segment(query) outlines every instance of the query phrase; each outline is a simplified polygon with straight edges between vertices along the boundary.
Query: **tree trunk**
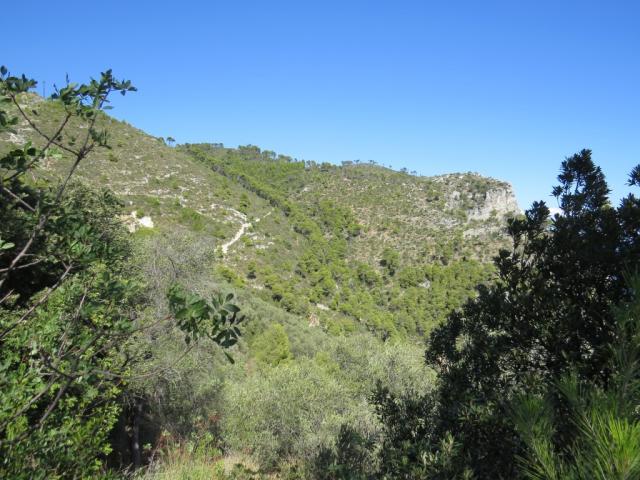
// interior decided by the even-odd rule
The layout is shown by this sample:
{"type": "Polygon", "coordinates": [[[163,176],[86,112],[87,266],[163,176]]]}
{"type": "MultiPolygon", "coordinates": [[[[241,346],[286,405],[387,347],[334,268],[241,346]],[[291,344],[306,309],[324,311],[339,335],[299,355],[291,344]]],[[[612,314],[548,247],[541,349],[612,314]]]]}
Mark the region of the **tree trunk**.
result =
{"type": "Polygon", "coordinates": [[[137,469],[142,466],[142,459],[140,443],[140,426],[143,407],[141,398],[135,398],[134,402],[131,444],[132,460],[134,468],[137,469]]]}

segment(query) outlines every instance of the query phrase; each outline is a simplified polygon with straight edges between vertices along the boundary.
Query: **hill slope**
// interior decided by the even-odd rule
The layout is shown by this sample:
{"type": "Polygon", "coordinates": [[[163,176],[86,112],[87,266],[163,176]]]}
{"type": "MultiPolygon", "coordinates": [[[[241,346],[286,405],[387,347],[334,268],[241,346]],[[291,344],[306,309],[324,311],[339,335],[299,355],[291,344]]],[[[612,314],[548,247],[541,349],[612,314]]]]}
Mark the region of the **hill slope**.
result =
{"type": "MultiPolygon", "coordinates": [[[[227,283],[249,295],[274,304],[303,319],[304,324],[319,325],[334,333],[368,329],[385,336],[423,335],[451,309],[459,306],[472,292],[476,283],[490,280],[492,269],[488,261],[506,243],[502,231],[506,217],[519,211],[509,184],[470,173],[421,178],[369,164],[330,165],[299,161],[251,146],[229,149],[217,144],[187,145],[175,148],[125,123],[103,115],[98,122],[110,130],[112,151],[92,155],[80,168],[77,176],[87,183],[112,189],[125,203],[126,220],[142,242],[172,246],[187,238],[197,251],[199,275],[227,283]]],[[[32,95],[24,97],[25,106],[37,109],[36,125],[44,131],[52,131],[62,112],[56,103],[32,95]]],[[[5,150],[33,136],[30,126],[22,123],[16,133],[0,138],[0,149],[5,150]]],[[[42,175],[60,174],[67,168],[64,157],[43,162],[42,175]]]]}

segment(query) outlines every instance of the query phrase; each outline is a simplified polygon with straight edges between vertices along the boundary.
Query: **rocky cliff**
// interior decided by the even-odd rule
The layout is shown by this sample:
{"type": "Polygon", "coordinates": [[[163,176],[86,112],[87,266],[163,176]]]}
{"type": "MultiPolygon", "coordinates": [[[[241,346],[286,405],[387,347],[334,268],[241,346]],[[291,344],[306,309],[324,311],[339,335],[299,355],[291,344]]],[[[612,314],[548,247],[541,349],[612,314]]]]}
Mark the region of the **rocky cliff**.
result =
{"type": "Polygon", "coordinates": [[[520,211],[512,186],[508,183],[503,186],[494,187],[484,193],[474,195],[473,198],[476,204],[469,212],[469,219],[476,220],[486,220],[495,216],[499,218],[506,216],[512,216],[518,214],[520,211]]]}

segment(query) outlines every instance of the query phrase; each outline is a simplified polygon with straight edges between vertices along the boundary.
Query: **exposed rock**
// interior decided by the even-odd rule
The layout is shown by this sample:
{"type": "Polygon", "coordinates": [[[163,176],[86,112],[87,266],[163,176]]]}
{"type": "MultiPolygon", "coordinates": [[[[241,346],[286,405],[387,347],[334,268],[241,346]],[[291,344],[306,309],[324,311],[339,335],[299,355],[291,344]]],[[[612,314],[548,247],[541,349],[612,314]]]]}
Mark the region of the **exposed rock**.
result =
{"type": "Polygon", "coordinates": [[[8,134],[8,141],[14,144],[21,145],[25,144],[27,142],[26,141],[25,137],[19,134],[10,132],[8,134]]]}
{"type": "Polygon", "coordinates": [[[154,224],[150,216],[144,216],[138,220],[139,225],[148,228],[153,228],[154,224]]]}
{"type": "Polygon", "coordinates": [[[321,324],[320,323],[318,316],[313,313],[312,312],[309,316],[308,320],[309,322],[309,327],[317,327],[321,324]]]}
{"type": "Polygon", "coordinates": [[[476,201],[476,205],[473,209],[469,211],[468,216],[469,220],[486,220],[494,216],[501,218],[507,215],[514,215],[521,212],[512,188],[508,183],[503,187],[498,187],[487,191],[486,193],[474,196],[474,200],[476,201]]]}
{"type": "Polygon", "coordinates": [[[141,227],[148,228],[154,228],[154,222],[150,216],[144,216],[140,218],[137,217],[137,211],[133,210],[130,215],[123,215],[121,218],[125,224],[129,232],[133,233],[141,227]]]}

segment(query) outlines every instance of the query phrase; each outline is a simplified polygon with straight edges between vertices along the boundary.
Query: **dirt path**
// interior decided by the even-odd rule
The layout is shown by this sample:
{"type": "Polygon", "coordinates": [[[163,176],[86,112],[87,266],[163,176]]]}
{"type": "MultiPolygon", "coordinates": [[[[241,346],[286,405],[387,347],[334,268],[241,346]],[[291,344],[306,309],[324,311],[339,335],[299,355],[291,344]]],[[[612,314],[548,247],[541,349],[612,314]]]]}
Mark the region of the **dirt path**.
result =
{"type": "Polygon", "coordinates": [[[250,223],[242,223],[239,230],[236,233],[232,239],[225,243],[221,247],[223,254],[227,254],[229,248],[239,240],[243,236],[246,231],[252,224],[250,223]]]}
{"type": "MultiPolygon", "coordinates": [[[[232,209],[228,209],[233,212],[235,216],[242,219],[244,221],[241,224],[240,228],[236,233],[232,239],[225,243],[221,247],[222,253],[226,255],[230,247],[238,241],[245,234],[246,230],[252,226],[252,223],[246,221],[247,217],[239,211],[232,209]]],[[[264,217],[255,219],[255,223],[259,222],[263,219],[269,216],[273,212],[269,211],[264,217]]]]}

